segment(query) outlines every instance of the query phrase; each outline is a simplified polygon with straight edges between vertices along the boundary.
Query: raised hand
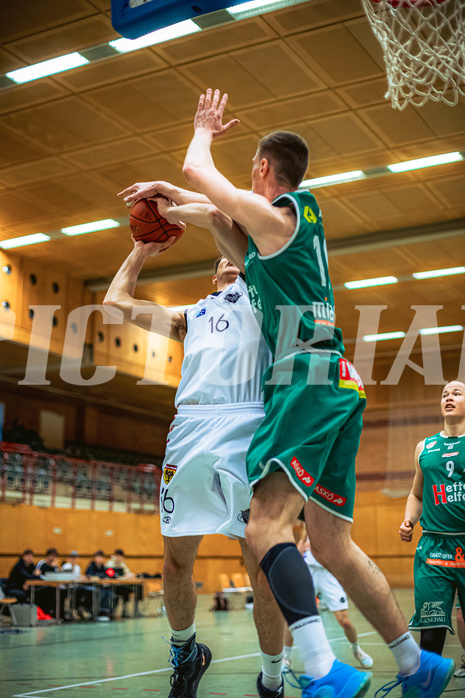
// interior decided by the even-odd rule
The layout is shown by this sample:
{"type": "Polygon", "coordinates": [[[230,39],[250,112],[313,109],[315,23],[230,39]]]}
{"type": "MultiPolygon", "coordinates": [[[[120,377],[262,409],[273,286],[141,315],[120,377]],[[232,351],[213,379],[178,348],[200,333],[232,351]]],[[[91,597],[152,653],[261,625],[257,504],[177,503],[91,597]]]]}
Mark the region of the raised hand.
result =
{"type": "Polygon", "coordinates": [[[209,87],[205,95],[202,94],[199,100],[197,111],[194,120],[194,126],[195,130],[202,129],[207,131],[211,134],[213,139],[221,136],[236,125],[241,122],[237,119],[233,119],[226,124],[222,124],[224,111],[228,100],[228,96],[225,92],[220,102],[220,92],[217,88],[212,95],[212,91],[209,87]]]}

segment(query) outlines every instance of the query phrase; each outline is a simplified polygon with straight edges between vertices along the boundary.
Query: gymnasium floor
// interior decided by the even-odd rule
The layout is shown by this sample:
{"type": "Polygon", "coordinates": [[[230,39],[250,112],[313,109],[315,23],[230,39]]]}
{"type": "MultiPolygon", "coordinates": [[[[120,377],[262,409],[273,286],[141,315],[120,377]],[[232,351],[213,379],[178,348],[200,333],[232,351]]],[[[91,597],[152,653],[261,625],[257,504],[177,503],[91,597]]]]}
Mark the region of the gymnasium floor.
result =
{"type": "MultiPolygon", "coordinates": [[[[26,629],[20,634],[0,634],[0,698],[31,698],[35,696],[73,698],[89,693],[92,698],[109,698],[119,691],[128,696],[169,695],[169,670],[167,666],[168,648],[161,636],[169,637],[167,620],[165,616],[157,618],[139,618],[105,624],[85,623],[26,629]]],[[[212,649],[214,661],[200,684],[198,698],[217,696],[240,698],[256,696],[255,681],[260,668],[257,642],[250,611],[233,611],[226,613],[212,613],[208,611],[211,601],[211,596],[199,596],[197,627],[198,638],[212,649]]],[[[395,678],[395,665],[380,639],[355,609],[351,609],[351,616],[357,627],[363,648],[374,658],[373,681],[368,696],[373,697],[376,689],[395,678]]],[[[336,655],[340,660],[353,661],[348,644],[331,614],[324,612],[323,618],[336,655]]],[[[445,695],[460,698],[465,697],[465,679],[453,678],[445,695]]],[[[396,592],[405,614],[409,616],[412,609],[412,591],[402,590],[396,592]]],[[[460,660],[461,649],[455,636],[447,640],[446,654],[460,660]]],[[[300,691],[288,686],[285,692],[286,698],[300,698],[300,691]]],[[[401,690],[395,689],[388,698],[399,698],[401,690]]],[[[296,670],[301,664],[294,659],[296,670]]]]}

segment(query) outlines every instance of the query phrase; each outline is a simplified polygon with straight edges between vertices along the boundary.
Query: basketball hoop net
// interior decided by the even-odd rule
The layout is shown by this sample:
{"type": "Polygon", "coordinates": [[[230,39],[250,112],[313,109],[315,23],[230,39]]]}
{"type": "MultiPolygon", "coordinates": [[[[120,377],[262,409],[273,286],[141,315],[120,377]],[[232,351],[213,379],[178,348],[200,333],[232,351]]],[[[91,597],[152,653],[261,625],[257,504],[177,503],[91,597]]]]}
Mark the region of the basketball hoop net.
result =
{"type": "Polygon", "coordinates": [[[388,90],[385,96],[391,99],[393,108],[404,110],[409,103],[421,107],[427,100],[440,101],[452,106],[456,104],[460,95],[465,96],[465,0],[361,0],[373,30],[382,47],[387,70],[388,90]]]}

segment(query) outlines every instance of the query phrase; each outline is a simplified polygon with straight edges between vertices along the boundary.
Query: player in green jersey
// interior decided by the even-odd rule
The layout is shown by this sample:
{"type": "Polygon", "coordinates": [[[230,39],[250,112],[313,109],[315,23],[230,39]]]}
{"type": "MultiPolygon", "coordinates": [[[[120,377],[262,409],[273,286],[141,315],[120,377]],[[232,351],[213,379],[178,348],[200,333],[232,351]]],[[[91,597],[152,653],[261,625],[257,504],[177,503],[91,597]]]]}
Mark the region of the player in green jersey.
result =
{"type": "Polygon", "coordinates": [[[441,402],[441,412],[444,419],[443,431],[425,439],[417,445],[415,453],[415,477],[407,502],[404,519],[399,531],[402,541],[411,542],[414,526],[420,521],[423,533],[416,550],[414,568],[415,596],[415,613],[410,623],[412,629],[421,631],[421,647],[441,655],[443,651],[447,630],[453,632],[451,616],[457,591],[462,613],[465,609],[465,383],[454,381],[444,387],[441,402]]]}
{"type": "MultiPolygon", "coordinates": [[[[363,387],[356,371],[343,357],[342,333],[335,328],[332,291],[329,277],[321,216],[313,195],[298,190],[308,165],[308,147],[298,135],[280,131],[261,140],[252,162],[252,193],[238,189],[216,169],[211,153],[212,140],[223,135],[239,122],[236,118],[223,125],[227,96],[210,90],[200,98],[194,122],[195,133],[187,152],[183,172],[188,182],[238,225],[244,234],[217,240],[220,251],[245,272],[251,299],[276,362],[264,376],[265,417],[248,454],[249,479],[255,488],[246,535],[294,637],[304,661],[306,674],[299,681],[304,697],[359,698],[367,693],[371,677],[337,661],[327,640],[316,607],[310,574],[293,541],[293,524],[304,502],[307,531],[317,559],[334,574],[390,647],[399,667],[398,681],[382,690],[385,694],[401,683],[404,697],[438,698],[451,678],[454,662],[418,649],[383,575],[353,542],[350,536],[355,478],[355,456],[358,448],[364,399],[363,387]]],[[[170,220],[176,220],[176,208],[164,203],[160,212],[170,220]]]]}

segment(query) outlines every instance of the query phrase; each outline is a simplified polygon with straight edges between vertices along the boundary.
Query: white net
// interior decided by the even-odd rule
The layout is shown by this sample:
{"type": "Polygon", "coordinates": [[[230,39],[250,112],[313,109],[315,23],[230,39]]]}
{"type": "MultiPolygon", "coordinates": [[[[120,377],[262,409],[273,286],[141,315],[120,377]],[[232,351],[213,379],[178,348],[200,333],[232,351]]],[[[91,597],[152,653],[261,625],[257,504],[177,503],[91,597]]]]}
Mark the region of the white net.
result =
{"type": "Polygon", "coordinates": [[[402,110],[410,103],[420,107],[428,100],[441,101],[452,106],[457,104],[460,95],[465,96],[465,0],[400,0],[361,0],[373,30],[383,49],[388,81],[388,91],[385,97],[390,97],[394,108],[402,110]]]}

